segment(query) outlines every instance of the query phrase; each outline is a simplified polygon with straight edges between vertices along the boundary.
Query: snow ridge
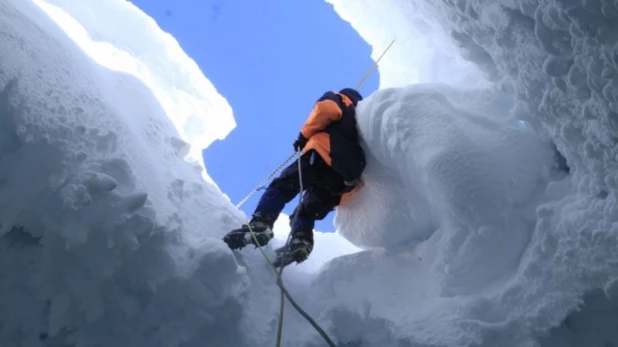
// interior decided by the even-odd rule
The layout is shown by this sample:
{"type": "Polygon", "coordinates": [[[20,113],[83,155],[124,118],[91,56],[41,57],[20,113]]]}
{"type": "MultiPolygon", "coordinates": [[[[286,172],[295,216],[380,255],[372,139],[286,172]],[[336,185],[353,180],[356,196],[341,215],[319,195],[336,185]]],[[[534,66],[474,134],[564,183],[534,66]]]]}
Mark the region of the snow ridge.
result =
{"type": "Polygon", "coordinates": [[[221,96],[209,80],[205,78],[198,65],[188,57],[174,38],[160,29],[155,21],[128,1],[114,0],[105,2],[86,0],[35,0],[36,4],[50,16],[84,52],[100,64],[116,71],[122,71],[133,75],[138,78],[150,88],[176,128],[182,139],[191,145],[187,154],[198,163],[202,163],[201,152],[217,139],[223,140],[236,125],[232,110],[226,99],[221,96]],[[109,25],[108,18],[114,18],[114,25],[109,25]]]}

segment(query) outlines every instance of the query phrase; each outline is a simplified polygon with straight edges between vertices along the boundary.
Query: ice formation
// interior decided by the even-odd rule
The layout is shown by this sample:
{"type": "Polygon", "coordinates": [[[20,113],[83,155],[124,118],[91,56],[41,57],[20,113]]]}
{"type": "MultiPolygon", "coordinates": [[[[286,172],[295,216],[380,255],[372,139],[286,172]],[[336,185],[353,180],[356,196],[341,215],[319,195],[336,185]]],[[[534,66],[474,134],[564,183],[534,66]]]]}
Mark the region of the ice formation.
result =
{"type": "Polygon", "coordinates": [[[241,319],[250,279],[236,263],[232,254],[219,239],[221,232],[242,221],[240,213],[223,199],[217,187],[202,180],[203,167],[186,158],[190,146],[180,135],[151,90],[141,81],[130,74],[108,70],[89,57],[32,1],[11,0],[0,3],[0,172],[0,279],[0,346],[150,346],[199,345],[206,338],[221,346],[238,340],[245,328],[241,319]]]}
{"type": "Polygon", "coordinates": [[[380,56],[392,40],[396,40],[394,44],[383,57],[380,63],[380,88],[395,87],[403,87],[413,83],[438,82],[446,82],[452,85],[485,87],[489,85],[478,66],[462,57],[461,53],[442,26],[436,24],[434,18],[422,11],[425,0],[404,1],[390,0],[386,1],[358,0],[353,1],[341,0],[324,0],[332,4],[342,19],[349,21],[352,26],[373,48],[372,56],[375,60],[380,56]]]}
{"type": "MultiPolygon", "coordinates": [[[[454,52],[477,66],[488,79],[505,92],[514,95],[515,105],[511,112],[516,117],[526,121],[542,136],[548,135],[566,158],[571,169],[569,177],[558,184],[551,184],[547,193],[554,197],[537,208],[534,232],[520,262],[514,286],[499,298],[498,305],[514,303],[513,313],[499,325],[474,326],[464,319],[467,330],[486,337],[467,342],[485,345],[563,346],[604,346],[618,343],[618,337],[609,327],[618,325],[618,317],[610,312],[616,307],[616,257],[618,212],[616,203],[618,110],[615,96],[618,92],[617,30],[618,4],[614,1],[576,1],[567,0],[545,1],[421,1],[390,0],[381,2],[329,0],[344,19],[348,20],[372,44],[376,56],[392,37],[428,42],[426,45],[403,45],[393,52],[380,70],[384,87],[417,82],[412,78],[401,74],[411,57],[436,52],[454,52]],[[492,338],[510,336],[509,340],[491,340],[492,338]],[[451,43],[443,43],[446,37],[451,43]]],[[[475,77],[455,73],[448,83],[477,85],[475,77]]],[[[488,303],[482,310],[493,319],[500,316],[488,303]]],[[[427,81],[443,81],[443,75],[427,76],[427,81]]]]}
{"type": "MultiPolygon", "coordinates": [[[[519,317],[510,314],[523,303],[511,304],[500,299],[517,282],[519,264],[533,233],[536,220],[535,207],[551,198],[545,192],[550,179],[560,179],[551,145],[532,132],[522,130],[506,117],[487,108],[481,114],[470,91],[464,99],[459,90],[447,86],[422,84],[403,88],[387,88],[374,93],[359,106],[359,124],[370,158],[365,177],[366,189],[359,191],[349,204],[338,209],[336,224],[343,236],[360,246],[386,247],[387,257],[379,256],[379,249],[332,260],[313,284],[323,301],[329,297],[346,298],[343,303],[333,303],[332,314],[338,325],[351,318],[357,325],[368,325],[354,333],[340,336],[348,342],[361,341],[368,345],[374,345],[378,327],[383,345],[395,345],[413,342],[422,345],[468,345],[475,341],[487,341],[489,333],[484,324],[495,326],[519,317]],[[344,295],[354,288],[362,288],[362,294],[344,295]],[[365,306],[366,315],[353,314],[365,306]]],[[[506,338],[495,331],[497,343],[506,338]]],[[[504,334],[516,333],[516,329],[504,329],[504,334]]],[[[479,93],[477,97],[491,97],[491,93],[479,93]]]]}
{"type": "Polygon", "coordinates": [[[113,70],[129,73],[142,81],[154,94],[183,140],[192,145],[188,154],[196,161],[201,162],[201,151],[216,140],[223,140],[236,125],[230,105],[216,90],[210,81],[205,78],[197,64],[185,53],[174,38],[160,29],[153,19],[148,16],[128,1],[103,2],[94,0],[35,0],[36,4],[52,18],[82,50],[98,63],[113,70]],[[113,17],[113,26],[108,22],[113,17]]]}

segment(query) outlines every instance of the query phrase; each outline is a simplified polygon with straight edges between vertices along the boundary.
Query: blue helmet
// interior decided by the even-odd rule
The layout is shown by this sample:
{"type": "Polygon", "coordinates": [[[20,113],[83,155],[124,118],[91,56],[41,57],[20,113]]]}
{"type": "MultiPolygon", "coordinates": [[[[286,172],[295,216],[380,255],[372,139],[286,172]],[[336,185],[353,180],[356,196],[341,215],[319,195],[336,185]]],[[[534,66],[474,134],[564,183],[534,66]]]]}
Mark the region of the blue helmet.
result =
{"type": "Polygon", "coordinates": [[[355,107],[357,105],[359,101],[363,100],[363,98],[361,94],[356,90],[352,88],[345,88],[341,90],[338,92],[346,96],[351,99],[355,107]]]}

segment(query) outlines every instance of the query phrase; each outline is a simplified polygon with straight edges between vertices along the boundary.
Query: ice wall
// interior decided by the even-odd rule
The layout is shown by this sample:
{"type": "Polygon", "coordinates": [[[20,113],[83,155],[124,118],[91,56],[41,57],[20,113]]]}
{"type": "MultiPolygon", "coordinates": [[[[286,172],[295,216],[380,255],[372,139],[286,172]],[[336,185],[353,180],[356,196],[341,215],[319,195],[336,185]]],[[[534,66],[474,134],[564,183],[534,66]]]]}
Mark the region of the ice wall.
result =
{"type": "Polygon", "coordinates": [[[242,222],[242,216],[222,195],[217,187],[202,180],[203,167],[186,156],[190,146],[181,136],[150,88],[131,74],[109,70],[84,53],[46,14],[31,1],[9,0],[0,2],[0,276],[0,346],[202,346],[206,339],[214,346],[257,345],[250,333],[255,329],[254,320],[246,319],[252,276],[260,276],[260,268],[247,273],[220,239],[225,231],[242,222]]]}
{"type": "MultiPolygon", "coordinates": [[[[514,115],[529,122],[539,135],[551,137],[566,158],[571,169],[569,178],[551,189],[557,200],[539,207],[536,213],[537,221],[534,234],[522,260],[519,272],[529,286],[529,294],[504,296],[501,300],[519,301],[522,306],[530,305],[528,317],[514,324],[541,335],[551,334],[548,338],[534,344],[551,345],[567,336],[576,337],[581,345],[599,345],[614,343],[617,337],[594,333],[598,327],[615,320],[595,308],[601,297],[614,298],[616,273],[614,269],[618,214],[616,200],[617,140],[616,78],[618,69],[616,57],[618,5],[613,1],[554,0],[550,1],[420,1],[391,0],[378,3],[350,1],[331,1],[342,17],[350,22],[374,47],[374,56],[394,36],[430,37],[435,40],[425,49],[432,51],[437,46],[457,47],[454,52],[475,65],[491,81],[503,91],[515,95],[514,115]],[[595,321],[592,325],[575,324],[581,317],[595,321]],[[420,35],[419,17],[428,29],[420,35]],[[549,328],[559,326],[556,337],[554,341],[549,328]],[[554,297],[540,305],[539,296],[554,297]],[[581,316],[575,313],[574,309],[583,309],[581,316]]],[[[411,58],[421,46],[410,46],[384,60],[380,69],[387,85],[398,79],[406,69],[419,70],[418,60],[411,58]]],[[[458,84],[457,70],[447,65],[443,71],[453,71],[455,78],[446,82],[458,84]]],[[[608,307],[613,307],[614,301],[604,303],[608,307]]],[[[433,68],[438,69],[445,65],[437,63],[433,68]]],[[[404,83],[413,79],[405,77],[404,83]]]]}

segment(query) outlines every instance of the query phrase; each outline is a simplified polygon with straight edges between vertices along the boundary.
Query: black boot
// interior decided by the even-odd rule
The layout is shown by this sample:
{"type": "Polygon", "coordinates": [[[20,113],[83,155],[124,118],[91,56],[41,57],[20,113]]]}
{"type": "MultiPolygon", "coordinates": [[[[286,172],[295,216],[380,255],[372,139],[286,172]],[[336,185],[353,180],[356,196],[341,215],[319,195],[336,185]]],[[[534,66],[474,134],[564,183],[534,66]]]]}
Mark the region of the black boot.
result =
{"type": "Polygon", "coordinates": [[[232,249],[241,249],[250,243],[256,246],[265,246],[274,237],[273,228],[274,223],[265,221],[258,215],[254,215],[254,218],[247,224],[242,225],[241,228],[233,230],[224,236],[223,241],[232,249]]]}
{"type": "Polygon", "coordinates": [[[293,262],[300,263],[304,261],[308,258],[312,251],[314,243],[313,240],[313,230],[301,230],[294,232],[288,244],[276,250],[277,257],[273,264],[276,267],[284,267],[293,262]]]}

